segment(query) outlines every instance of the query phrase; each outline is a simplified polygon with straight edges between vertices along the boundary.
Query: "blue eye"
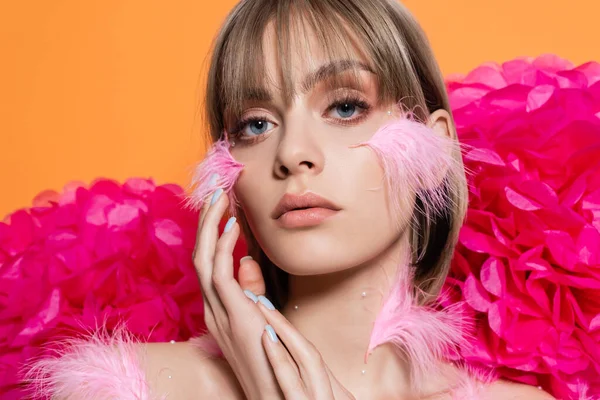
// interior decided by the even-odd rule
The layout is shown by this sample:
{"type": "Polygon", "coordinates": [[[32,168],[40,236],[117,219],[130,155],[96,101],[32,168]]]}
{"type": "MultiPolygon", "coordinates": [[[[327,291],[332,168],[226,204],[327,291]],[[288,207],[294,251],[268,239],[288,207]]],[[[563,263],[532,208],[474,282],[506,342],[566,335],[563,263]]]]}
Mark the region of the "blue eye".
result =
{"type": "Polygon", "coordinates": [[[336,110],[341,111],[339,114],[342,118],[348,118],[352,116],[356,110],[356,106],[352,103],[348,102],[349,103],[345,103],[336,105],[336,110]]]}
{"type": "Polygon", "coordinates": [[[248,125],[253,135],[259,135],[265,132],[269,122],[265,120],[258,120],[258,119],[250,122],[248,125]]]}

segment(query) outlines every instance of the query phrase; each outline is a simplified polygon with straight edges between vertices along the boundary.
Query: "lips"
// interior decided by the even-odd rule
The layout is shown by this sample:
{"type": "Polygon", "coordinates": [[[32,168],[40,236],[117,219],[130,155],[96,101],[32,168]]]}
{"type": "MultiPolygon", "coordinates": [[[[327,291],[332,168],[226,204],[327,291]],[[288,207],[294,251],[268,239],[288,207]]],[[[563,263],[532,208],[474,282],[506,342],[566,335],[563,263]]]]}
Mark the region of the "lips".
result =
{"type": "Polygon", "coordinates": [[[318,195],[312,192],[307,192],[302,195],[297,195],[286,193],[281,199],[273,211],[271,215],[272,218],[277,220],[282,218],[286,214],[293,212],[297,215],[328,215],[340,210],[341,208],[329,200],[318,195]]]}

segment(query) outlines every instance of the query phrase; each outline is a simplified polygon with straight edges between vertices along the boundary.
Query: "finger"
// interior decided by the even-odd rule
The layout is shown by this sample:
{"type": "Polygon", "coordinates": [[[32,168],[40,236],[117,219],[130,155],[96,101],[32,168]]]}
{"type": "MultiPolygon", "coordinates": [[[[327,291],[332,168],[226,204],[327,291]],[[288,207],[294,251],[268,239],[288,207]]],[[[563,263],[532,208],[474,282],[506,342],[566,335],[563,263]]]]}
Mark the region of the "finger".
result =
{"type": "Polygon", "coordinates": [[[209,201],[208,201],[203,204],[200,213],[198,217],[198,222],[196,235],[195,240],[195,244],[192,255],[192,260],[195,260],[196,258],[197,253],[199,250],[200,235],[205,217],[207,211],[209,206],[209,201]]]}
{"type": "Polygon", "coordinates": [[[262,336],[262,341],[264,349],[280,388],[286,400],[304,400],[308,398],[306,393],[304,384],[302,380],[295,364],[288,352],[281,343],[272,327],[267,324],[262,336]]]}
{"type": "Polygon", "coordinates": [[[240,259],[240,266],[238,272],[238,279],[240,287],[244,290],[249,290],[257,296],[265,294],[266,290],[265,284],[260,266],[249,256],[240,259]]]}
{"type": "Polygon", "coordinates": [[[219,188],[217,184],[219,176],[217,173],[213,174],[209,180],[208,185],[209,188],[213,189],[212,195],[204,201],[201,209],[199,215],[199,219],[197,227],[195,246],[193,251],[192,258],[194,261],[196,258],[196,254],[199,249],[200,233],[201,233],[205,218],[215,194],[215,193],[219,188]]]}
{"type": "Polygon", "coordinates": [[[206,287],[210,286],[210,280],[212,273],[216,244],[219,236],[218,232],[219,228],[219,223],[226,209],[228,199],[222,189],[218,188],[213,195],[207,209],[206,214],[198,235],[198,248],[195,259],[195,263],[202,282],[206,287]]]}
{"type": "Polygon", "coordinates": [[[215,288],[222,303],[230,316],[240,312],[248,315],[248,308],[243,306],[249,304],[238,282],[235,280],[233,272],[233,251],[240,232],[240,228],[236,221],[236,217],[232,217],[228,221],[221,236],[216,245],[215,255],[212,276],[212,281],[215,288]]]}
{"type": "Polygon", "coordinates": [[[216,244],[218,237],[218,225],[228,205],[228,198],[219,187],[212,198],[211,203],[208,207],[203,223],[198,236],[196,253],[193,260],[201,285],[203,293],[205,293],[207,299],[213,308],[217,307],[220,302],[212,285],[212,275],[216,244]]]}
{"type": "MultiPolygon", "coordinates": [[[[198,230],[200,230],[209,207],[212,199],[210,198],[205,200],[201,210],[200,221],[198,230]]],[[[217,183],[219,176],[219,175],[215,173],[211,177],[209,181],[208,185],[210,188],[214,188],[213,193],[218,189],[217,183]]]]}
{"type": "Polygon", "coordinates": [[[267,321],[274,329],[277,334],[288,350],[293,359],[298,366],[300,375],[312,398],[319,399],[329,399],[333,398],[333,393],[326,367],[321,355],[313,344],[304,337],[280,312],[275,309],[270,301],[263,296],[259,296],[259,308],[267,321]]]}

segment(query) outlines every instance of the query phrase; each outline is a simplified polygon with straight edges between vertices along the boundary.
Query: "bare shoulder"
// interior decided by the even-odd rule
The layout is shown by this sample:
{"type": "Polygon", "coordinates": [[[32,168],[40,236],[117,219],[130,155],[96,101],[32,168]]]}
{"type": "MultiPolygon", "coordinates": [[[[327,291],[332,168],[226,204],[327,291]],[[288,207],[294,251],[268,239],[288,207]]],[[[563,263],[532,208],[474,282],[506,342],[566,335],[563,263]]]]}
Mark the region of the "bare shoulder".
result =
{"type": "Polygon", "coordinates": [[[144,344],[144,367],[152,392],[160,397],[164,395],[169,400],[179,400],[204,398],[219,399],[245,399],[233,372],[225,360],[213,358],[188,342],[179,342],[177,343],[152,343],[144,344]]]}
{"type": "Polygon", "coordinates": [[[555,398],[546,392],[534,386],[502,380],[498,380],[487,387],[485,399],[488,400],[552,400],[555,398]]]}

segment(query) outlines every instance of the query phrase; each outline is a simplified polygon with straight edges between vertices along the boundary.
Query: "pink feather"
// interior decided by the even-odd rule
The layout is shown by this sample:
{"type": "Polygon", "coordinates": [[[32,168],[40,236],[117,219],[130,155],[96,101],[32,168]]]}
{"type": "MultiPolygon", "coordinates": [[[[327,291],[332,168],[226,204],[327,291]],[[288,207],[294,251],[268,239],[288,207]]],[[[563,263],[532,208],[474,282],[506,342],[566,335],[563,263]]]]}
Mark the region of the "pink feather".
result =
{"type": "Polygon", "coordinates": [[[459,376],[457,382],[451,390],[452,400],[483,400],[487,386],[499,378],[493,369],[475,368],[462,362],[457,364],[459,376]]]}
{"type": "Polygon", "coordinates": [[[198,349],[210,357],[219,358],[225,357],[224,356],[218,344],[212,334],[208,333],[200,336],[193,337],[189,339],[189,343],[194,347],[198,349]]]}
{"type": "Polygon", "coordinates": [[[29,362],[25,376],[25,381],[31,385],[37,397],[46,398],[65,398],[102,399],[143,400],[165,398],[152,395],[143,370],[141,366],[143,362],[142,356],[139,352],[138,342],[121,326],[110,335],[102,328],[87,338],[72,338],[60,341],[60,348],[53,357],[45,357],[29,362]]]}
{"type": "MultiPolygon", "coordinates": [[[[391,211],[394,216],[402,215],[403,206],[394,194],[405,193],[419,194],[423,202],[423,208],[418,210],[430,218],[448,211],[453,205],[451,194],[456,191],[456,187],[440,185],[445,174],[448,178],[447,182],[451,185],[459,180],[454,178],[464,174],[462,165],[455,157],[460,149],[460,145],[456,140],[436,134],[434,130],[410,117],[411,114],[407,114],[380,127],[370,140],[351,146],[356,147],[366,146],[373,150],[378,157],[383,170],[391,204],[391,211]]],[[[396,217],[401,225],[405,222],[396,217]]]]}
{"type": "Polygon", "coordinates": [[[185,206],[197,210],[201,209],[204,203],[209,200],[216,188],[220,187],[229,195],[230,203],[229,211],[231,215],[235,215],[237,204],[237,199],[233,190],[233,187],[243,169],[244,165],[236,161],[232,156],[229,150],[230,146],[229,140],[226,139],[215,142],[201,163],[197,167],[192,180],[193,194],[186,199],[185,206]]]}
{"type": "Polygon", "coordinates": [[[382,307],[381,311],[376,318],[365,358],[378,346],[388,343],[395,345],[400,354],[402,354],[409,364],[412,389],[418,390],[429,376],[440,373],[440,362],[450,355],[456,354],[458,347],[467,345],[467,334],[470,330],[471,324],[460,311],[460,304],[456,304],[441,310],[437,310],[431,307],[417,305],[412,290],[412,282],[409,265],[405,264],[398,267],[398,277],[382,307]]]}

